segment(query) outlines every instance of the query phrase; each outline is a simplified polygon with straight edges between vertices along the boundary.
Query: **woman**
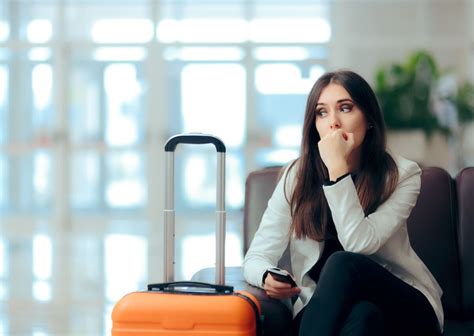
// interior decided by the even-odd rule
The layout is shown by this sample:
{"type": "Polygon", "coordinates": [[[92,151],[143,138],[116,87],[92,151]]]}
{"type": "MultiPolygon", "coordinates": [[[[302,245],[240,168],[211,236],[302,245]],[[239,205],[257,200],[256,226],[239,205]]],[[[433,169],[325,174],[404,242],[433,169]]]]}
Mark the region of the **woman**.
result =
{"type": "Polygon", "coordinates": [[[417,164],[401,157],[389,154],[386,150],[385,125],[375,94],[365,80],[353,71],[329,72],[319,78],[310,92],[306,108],[300,157],[286,168],[269,202],[258,230],[244,259],[244,276],[249,283],[263,288],[270,297],[277,299],[297,298],[293,307],[296,328],[300,335],[440,335],[443,324],[443,312],[440,299],[442,292],[435,279],[411,247],[408,236],[406,220],[415,204],[420,190],[420,169],[417,164]],[[268,272],[278,261],[289,242],[295,287],[276,279],[268,272]]]}

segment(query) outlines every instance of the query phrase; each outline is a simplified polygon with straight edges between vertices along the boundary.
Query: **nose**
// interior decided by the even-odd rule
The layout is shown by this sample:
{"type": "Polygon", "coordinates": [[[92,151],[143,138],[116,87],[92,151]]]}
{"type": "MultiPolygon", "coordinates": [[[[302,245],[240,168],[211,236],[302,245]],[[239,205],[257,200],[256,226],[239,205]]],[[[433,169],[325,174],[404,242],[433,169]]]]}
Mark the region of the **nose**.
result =
{"type": "Polygon", "coordinates": [[[333,118],[330,123],[330,129],[333,130],[339,129],[341,126],[340,122],[337,118],[333,118]]]}

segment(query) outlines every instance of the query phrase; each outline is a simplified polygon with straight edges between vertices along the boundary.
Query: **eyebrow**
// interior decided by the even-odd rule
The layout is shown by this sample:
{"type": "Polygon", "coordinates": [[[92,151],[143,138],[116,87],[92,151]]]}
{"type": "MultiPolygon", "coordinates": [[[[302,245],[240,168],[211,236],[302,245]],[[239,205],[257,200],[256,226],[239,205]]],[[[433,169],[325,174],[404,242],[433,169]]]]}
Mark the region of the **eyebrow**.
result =
{"type": "MultiPolygon", "coordinates": [[[[339,103],[345,102],[349,102],[354,103],[352,99],[348,98],[344,98],[339,100],[335,103],[341,104],[339,103]]],[[[317,105],[327,105],[324,103],[317,103],[317,105]]]]}

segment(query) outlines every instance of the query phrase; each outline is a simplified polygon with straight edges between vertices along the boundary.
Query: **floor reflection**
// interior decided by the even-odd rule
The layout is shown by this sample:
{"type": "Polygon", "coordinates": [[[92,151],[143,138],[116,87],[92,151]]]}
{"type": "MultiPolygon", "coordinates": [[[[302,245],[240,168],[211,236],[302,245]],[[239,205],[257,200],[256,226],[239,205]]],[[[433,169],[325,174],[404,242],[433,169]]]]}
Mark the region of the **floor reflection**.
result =
{"type": "MultiPolygon", "coordinates": [[[[145,289],[148,282],[162,282],[163,244],[159,228],[150,225],[145,221],[128,220],[108,221],[96,220],[74,221],[66,228],[42,221],[40,225],[34,221],[12,222],[0,218],[0,335],[110,335],[111,323],[110,316],[115,302],[128,292],[145,289]]],[[[188,279],[201,268],[213,266],[215,262],[214,215],[208,216],[194,216],[192,221],[177,217],[176,232],[176,280],[188,279]]],[[[242,261],[241,220],[239,213],[227,220],[226,251],[226,266],[240,265],[242,261]]]]}

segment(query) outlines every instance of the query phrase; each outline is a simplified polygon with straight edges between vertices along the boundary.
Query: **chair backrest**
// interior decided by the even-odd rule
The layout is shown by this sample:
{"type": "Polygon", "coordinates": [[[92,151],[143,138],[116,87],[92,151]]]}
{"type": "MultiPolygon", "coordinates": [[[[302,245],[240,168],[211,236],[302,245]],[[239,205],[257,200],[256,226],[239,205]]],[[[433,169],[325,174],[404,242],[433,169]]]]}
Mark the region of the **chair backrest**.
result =
{"type": "Polygon", "coordinates": [[[463,310],[466,319],[474,319],[474,167],[469,167],[460,171],[456,178],[457,191],[459,215],[459,245],[462,274],[462,284],[463,310]]]}
{"type": "Polygon", "coordinates": [[[416,204],[408,220],[408,231],[412,247],[427,266],[443,289],[442,301],[446,317],[460,316],[461,310],[461,284],[457,234],[457,200],[454,179],[442,168],[426,167],[422,169],[421,184],[421,190],[416,204]]]}
{"type": "Polygon", "coordinates": [[[276,186],[280,175],[281,167],[272,167],[258,170],[250,173],[246,180],[244,214],[244,253],[246,253],[257,230],[264,212],[267,206],[269,200],[276,186]]]}
{"type": "MultiPolygon", "coordinates": [[[[255,171],[249,174],[246,181],[246,191],[244,217],[244,253],[246,253],[257,230],[264,212],[267,206],[268,201],[272,194],[280,177],[282,167],[271,167],[255,171]]],[[[279,267],[292,272],[290,253],[289,247],[287,247],[282,256],[278,264],[279,267]]]]}

